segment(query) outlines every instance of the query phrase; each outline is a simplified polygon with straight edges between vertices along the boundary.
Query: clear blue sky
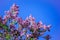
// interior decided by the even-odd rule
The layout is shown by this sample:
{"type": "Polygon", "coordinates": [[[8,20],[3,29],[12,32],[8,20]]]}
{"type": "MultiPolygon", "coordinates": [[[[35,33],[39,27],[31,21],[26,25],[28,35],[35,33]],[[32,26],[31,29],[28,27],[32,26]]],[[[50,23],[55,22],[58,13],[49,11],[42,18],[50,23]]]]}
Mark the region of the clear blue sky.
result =
{"type": "MultiPolygon", "coordinates": [[[[50,40],[60,40],[60,1],[58,0],[41,0],[43,1],[39,0],[0,0],[0,15],[2,15],[3,17],[4,13],[5,10],[9,10],[10,6],[14,3],[17,3],[15,4],[19,5],[19,12],[20,14],[18,15],[24,19],[31,14],[36,18],[36,22],[40,21],[40,19],[43,23],[48,25],[49,24],[53,25],[52,26],[50,34],[52,37],[52,39],[50,40]]],[[[41,40],[43,40],[42,38],[41,40]]]]}

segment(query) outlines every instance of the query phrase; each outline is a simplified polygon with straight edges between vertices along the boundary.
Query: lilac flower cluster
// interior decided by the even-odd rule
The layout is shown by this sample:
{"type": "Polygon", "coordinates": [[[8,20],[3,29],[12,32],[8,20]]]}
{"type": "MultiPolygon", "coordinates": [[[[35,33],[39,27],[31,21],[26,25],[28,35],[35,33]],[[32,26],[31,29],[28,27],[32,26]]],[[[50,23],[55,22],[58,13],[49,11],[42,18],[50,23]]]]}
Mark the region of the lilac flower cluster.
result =
{"type": "MultiPolygon", "coordinates": [[[[3,19],[0,15],[0,31],[1,29],[0,34],[0,40],[38,40],[38,37],[42,36],[42,34],[43,36],[45,32],[48,31],[50,32],[50,29],[51,25],[46,25],[48,26],[44,25],[40,20],[37,24],[35,21],[35,18],[31,15],[24,20],[20,17],[18,17],[18,15],[19,11],[18,13],[19,9],[18,5],[14,4],[13,4],[11,8],[9,9],[11,10],[5,11],[6,14],[3,19]],[[16,25],[18,24],[18,29],[16,29],[17,26],[16,25]],[[2,32],[1,33],[1,31],[2,31],[2,32]]],[[[50,37],[48,36],[47,38],[45,37],[47,40],[49,40],[50,37]]]]}

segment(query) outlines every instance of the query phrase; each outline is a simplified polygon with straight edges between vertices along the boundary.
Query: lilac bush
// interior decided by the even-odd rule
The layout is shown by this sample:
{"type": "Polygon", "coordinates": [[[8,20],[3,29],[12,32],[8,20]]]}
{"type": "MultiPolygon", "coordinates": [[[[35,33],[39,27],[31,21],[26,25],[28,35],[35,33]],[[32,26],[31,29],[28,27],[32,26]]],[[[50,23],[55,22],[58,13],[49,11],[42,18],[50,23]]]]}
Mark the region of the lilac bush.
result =
{"type": "Polygon", "coordinates": [[[24,20],[20,17],[18,17],[19,10],[19,6],[15,4],[14,3],[8,11],[5,11],[6,16],[5,14],[3,18],[0,16],[0,40],[38,40],[39,37],[44,36],[41,38],[47,39],[45,40],[49,40],[50,39],[50,35],[43,36],[46,31],[50,32],[50,29],[51,25],[46,25],[48,26],[45,25],[40,21],[36,23],[35,20],[35,18],[31,15],[24,20]],[[17,26],[15,25],[18,25],[18,28],[16,28],[17,26]]]}

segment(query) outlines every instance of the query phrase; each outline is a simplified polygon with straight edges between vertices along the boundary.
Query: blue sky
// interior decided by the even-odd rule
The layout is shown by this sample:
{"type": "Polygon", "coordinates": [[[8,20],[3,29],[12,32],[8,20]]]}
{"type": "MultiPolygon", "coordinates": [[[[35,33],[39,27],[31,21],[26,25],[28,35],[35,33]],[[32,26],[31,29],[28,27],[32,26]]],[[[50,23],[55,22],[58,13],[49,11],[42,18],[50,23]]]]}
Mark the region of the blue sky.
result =
{"type": "MultiPolygon", "coordinates": [[[[4,16],[4,14],[5,16],[4,11],[9,10],[10,6],[12,6],[13,3],[17,3],[15,4],[19,5],[19,16],[23,18],[24,19],[31,14],[36,18],[36,22],[40,21],[40,19],[43,23],[49,25],[47,24],[51,24],[52,25],[51,32],[49,33],[52,37],[51,40],[60,40],[60,34],[59,36],[60,32],[60,1],[58,0],[0,0],[0,15],[4,16]]],[[[42,38],[41,40],[43,40],[42,38]]],[[[39,37],[39,39],[40,39],[40,38],[39,37]]]]}

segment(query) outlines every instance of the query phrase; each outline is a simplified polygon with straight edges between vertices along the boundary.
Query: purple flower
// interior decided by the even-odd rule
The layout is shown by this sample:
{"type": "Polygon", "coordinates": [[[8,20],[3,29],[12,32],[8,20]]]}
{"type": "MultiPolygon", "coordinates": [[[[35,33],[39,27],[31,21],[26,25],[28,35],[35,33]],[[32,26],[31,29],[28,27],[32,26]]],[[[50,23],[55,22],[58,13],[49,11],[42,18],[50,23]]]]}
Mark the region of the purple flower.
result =
{"type": "Polygon", "coordinates": [[[43,24],[41,20],[40,22],[37,23],[38,28],[43,28],[43,24]]]}
{"type": "MultiPolygon", "coordinates": [[[[2,20],[2,17],[0,16],[0,23],[3,23],[0,25],[0,28],[1,28],[1,26],[3,26],[6,25],[5,28],[7,28],[6,26],[10,26],[8,27],[8,30],[10,30],[10,31],[4,30],[5,31],[4,34],[8,33],[8,34],[10,34],[12,37],[15,37],[15,39],[14,40],[20,40],[17,38],[19,36],[21,37],[21,40],[23,36],[26,36],[26,38],[24,40],[26,39],[26,40],[29,40],[32,39],[32,40],[39,40],[37,39],[39,36],[42,36],[47,30],[50,31],[51,25],[48,25],[47,26],[43,24],[40,20],[38,23],[35,22],[35,18],[31,15],[24,20],[21,17],[18,17],[18,14],[19,12],[18,11],[19,11],[19,8],[18,5],[14,4],[11,6],[10,10],[7,11],[5,11],[6,14],[2,20]],[[15,26],[18,26],[18,29],[15,29],[15,26]],[[3,25],[3,24],[5,24],[3,25]],[[7,25],[8,24],[8,25],[7,25]],[[28,33],[28,34],[27,33],[28,33]]],[[[47,38],[48,36],[46,37],[47,38]]],[[[4,36],[5,37],[5,35],[4,36]]],[[[0,29],[1,30],[1,29],[0,29]]],[[[3,30],[3,29],[2,29],[3,30]]]]}
{"type": "Polygon", "coordinates": [[[31,21],[35,21],[35,18],[31,16],[33,15],[30,14],[29,19],[31,21]]]}
{"type": "Polygon", "coordinates": [[[0,21],[2,24],[2,17],[0,15],[0,21]]]}

